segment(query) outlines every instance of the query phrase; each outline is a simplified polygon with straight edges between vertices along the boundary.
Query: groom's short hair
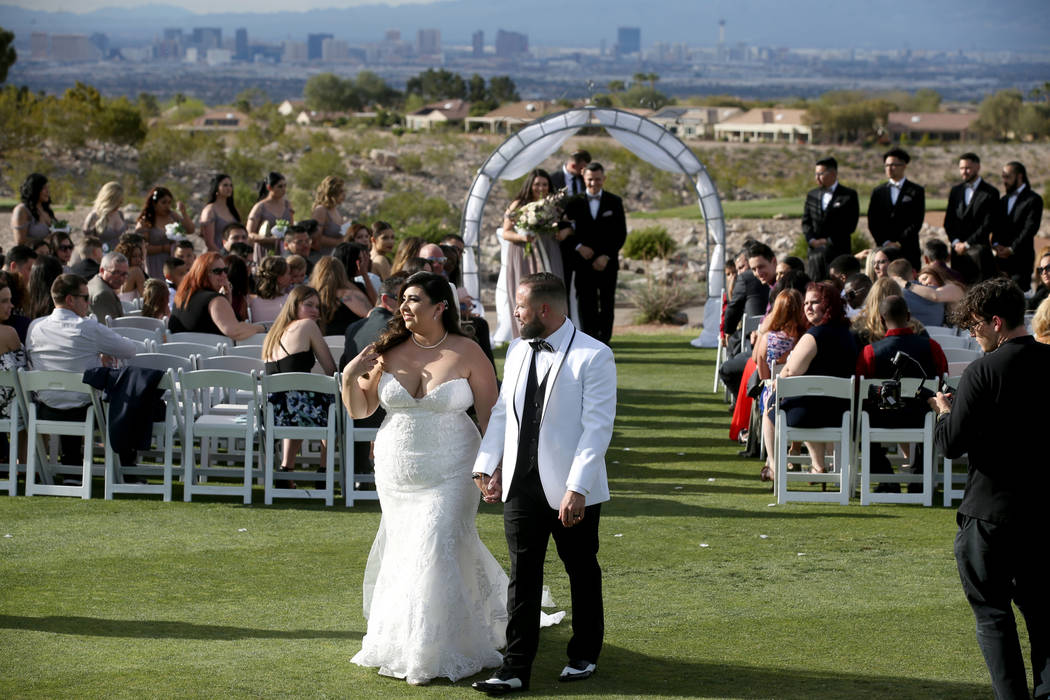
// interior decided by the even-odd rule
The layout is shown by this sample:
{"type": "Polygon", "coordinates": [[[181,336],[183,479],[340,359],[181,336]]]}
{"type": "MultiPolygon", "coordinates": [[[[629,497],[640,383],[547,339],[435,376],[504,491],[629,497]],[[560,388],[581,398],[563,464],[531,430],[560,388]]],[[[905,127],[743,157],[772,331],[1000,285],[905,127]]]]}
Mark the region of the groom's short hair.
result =
{"type": "Polygon", "coordinates": [[[566,291],[563,281],[553,273],[547,272],[539,272],[525,276],[518,285],[527,287],[530,300],[548,304],[553,308],[563,313],[566,313],[566,291]]]}

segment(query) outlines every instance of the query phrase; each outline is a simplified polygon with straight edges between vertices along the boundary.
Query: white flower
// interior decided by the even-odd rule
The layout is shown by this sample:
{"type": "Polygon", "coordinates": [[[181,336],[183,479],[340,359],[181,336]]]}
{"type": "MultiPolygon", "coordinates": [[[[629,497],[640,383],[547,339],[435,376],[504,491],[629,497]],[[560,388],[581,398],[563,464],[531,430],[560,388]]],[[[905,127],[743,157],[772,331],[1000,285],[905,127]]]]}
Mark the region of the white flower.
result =
{"type": "Polygon", "coordinates": [[[181,223],[176,221],[168,224],[165,227],[165,235],[169,240],[176,241],[186,240],[185,231],[181,223]]]}

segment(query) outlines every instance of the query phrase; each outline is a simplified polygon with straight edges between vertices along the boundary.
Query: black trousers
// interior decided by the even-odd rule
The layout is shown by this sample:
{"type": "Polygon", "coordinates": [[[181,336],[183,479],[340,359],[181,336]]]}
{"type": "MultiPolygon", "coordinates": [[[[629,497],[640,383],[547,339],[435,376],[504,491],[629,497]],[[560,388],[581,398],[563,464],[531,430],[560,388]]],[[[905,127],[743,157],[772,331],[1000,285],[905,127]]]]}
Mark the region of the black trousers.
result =
{"type": "Polygon", "coordinates": [[[553,536],[560,557],[569,576],[572,608],[572,635],[567,648],[568,659],[596,662],[603,642],[604,626],[600,568],[597,561],[600,504],[588,506],[580,524],[570,528],[564,527],[558,519],[558,511],[551,508],[545,497],[538,473],[535,469],[523,474],[516,474],[504,508],[505,530],[511,565],[508,601],[507,647],[502,670],[527,682],[538,647],[544,560],[549,539],[553,536]]]}
{"type": "Polygon", "coordinates": [[[958,514],[959,529],[955,537],[954,550],[964,592],[976,618],[976,636],[991,676],[995,697],[999,699],[1030,698],[1030,694],[1011,601],[1017,605],[1025,620],[1029,635],[1035,698],[1047,698],[1050,693],[1050,600],[1046,596],[1045,556],[1050,544],[1044,520],[1026,527],[997,524],[958,514]]]}
{"type": "Polygon", "coordinates": [[[607,268],[599,273],[591,267],[591,261],[581,261],[575,271],[577,299],[581,330],[604,343],[609,344],[613,330],[615,307],[615,293],[618,270],[607,268]]]}

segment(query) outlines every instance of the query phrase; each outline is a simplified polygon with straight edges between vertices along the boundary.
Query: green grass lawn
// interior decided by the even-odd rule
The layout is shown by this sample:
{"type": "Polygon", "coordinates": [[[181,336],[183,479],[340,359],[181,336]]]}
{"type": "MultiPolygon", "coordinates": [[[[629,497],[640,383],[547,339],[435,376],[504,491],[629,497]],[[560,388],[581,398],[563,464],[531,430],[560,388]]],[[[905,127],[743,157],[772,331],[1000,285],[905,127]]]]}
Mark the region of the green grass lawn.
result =
{"type": "MultiPolygon", "coordinates": [[[[803,213],[804,197],[791,197],[738,201],[722,201],[723,212],[726,218],[752,218],[756,219],[771,218],[780,215],[797,218],[801,218],[803,213]]],[[[702,219],[699,208],[696,204],[692,204],[663,210],[631,213],[630,217],[639,219],[668,218],[702,219]]],[[[944,211],[947,205],[947,199],[927,199],[926,204],[927,211],[944,211]]],[[[865,217],[867,202],[862,200],[860,214],[865,217]]]]}
{"type": "MultiPolygon", "coordinates": [[[[529,697],[716,698],[990,698],[990,687],[952,557],[955,510],[914,506],[774,505],[775,497],[758,479],[759,462],[740,458],[727,436],[729,414],[719,395],[711,393],[714,352],[689,348],[685,332],[653,336],[633,335],[614,338],[619,376],[618,417],[608,460],[613,498],[602,511],[600,560],[604,571],[606,643],[596,676],[580,685],[556,683],[570,630],[568,622],[543,631],[529,697]]],[[[361,608],[361,577],[379,517],[378,504],[369,501],[349,510],[305,502],[247,506],[221,498],[186,503],[127,496],[114,501],[37,497],[0,499],[0,697],[375,697],[472,698],[467,681],[414,688],[349,663],[366,628],[361,608]]],[[[482,505],[477,521],[482,538],[501,562],[508,565],[499,506],[482,505]]],[[[567,580],[551,548],[546,577],[557,603],[568,604],[567,580]]]]}

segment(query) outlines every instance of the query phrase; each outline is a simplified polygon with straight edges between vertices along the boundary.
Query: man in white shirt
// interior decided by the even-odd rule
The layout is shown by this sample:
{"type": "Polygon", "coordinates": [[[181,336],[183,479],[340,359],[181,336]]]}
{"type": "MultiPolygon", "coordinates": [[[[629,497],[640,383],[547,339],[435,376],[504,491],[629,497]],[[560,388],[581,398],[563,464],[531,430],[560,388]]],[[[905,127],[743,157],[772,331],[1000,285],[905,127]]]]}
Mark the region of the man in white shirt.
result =
{"type": "MultiPolygon", "coordinates": [[[[59,370],[81,372],[87,369],[102,366],[100,354],[120,359],[129,359],[137,353],[137,344],[118,335],[107,327],[88,317],[90,311],[87,284],[83,278],[72,274],[64,274],[56,278],[50,290],[56,307],[50,315],[36,319],[29,327],[26,344],[31,368],[35,370],[59,370]]],[[[90,396],[84,393],[59,391],[40,391],[37,396],[38,417],[44,420],[82,420],[90,406],[90,396]]],[[[61,464],[82,464],[82,439],[75,436],[61,436],[61,464]]]]}

